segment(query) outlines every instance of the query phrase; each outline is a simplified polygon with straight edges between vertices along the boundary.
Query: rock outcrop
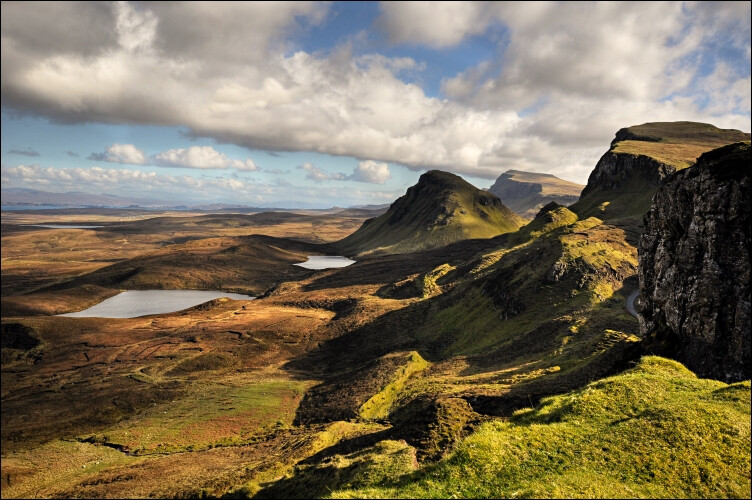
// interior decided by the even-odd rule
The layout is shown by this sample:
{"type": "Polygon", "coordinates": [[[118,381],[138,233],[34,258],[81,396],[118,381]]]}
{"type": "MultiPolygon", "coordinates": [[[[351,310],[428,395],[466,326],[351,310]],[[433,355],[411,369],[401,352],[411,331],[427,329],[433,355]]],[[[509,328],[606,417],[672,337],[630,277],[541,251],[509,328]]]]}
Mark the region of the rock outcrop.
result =
{"type": "Polygon", "coordinates": [[[650,211],[645,217],[645,231],[639,244],[639,267],[640,289],[638,309],[641,314],[641,332],[650,351],[677,359],[702,377],[710,377],[730,382],[749,379],[751,374],[750,337],[752,310],[750,303],[750,263],[752,208],[750,189],[750,142],[733,144],[703,154],[695,165],[670,176],[656,193],[650,211]]]}
{"type": "Polygon", "coordinates": [[[749,133],[728,129],[720,129],[710,124],[681,121],[677,122],[653,122],[621,129],[617,132],[608,152],[603,155],[590,175],[579,201],[569,207],[582,219],[593,216],[608,222],[629,219],[639,221],[650,208],[653,195],[668,176],[693,164],[701,154],[729,144],[749,140],[749,133]]]}
{"type": "Polygon", "coordinates": [[[657,188],[667,176],[675,172],[675,168],[645,155],[627,154],[608,152],[602,156],[589,176],[587,185],[580,194],[583,198],[587,195],[596,191],[618,191],[623,189],[634,177],[638,176],[650,186],[657,188]]]}
{"type": "Polygon", "coordinates": [[[567,206],[577,201],[584,186],[576,183],[564,180],[552,175],[514,170],[508,170],[500,175],[488,191],[498,196],[507,207],[526,218],[533,219],[542,207],[552,202],[567,206]]]}

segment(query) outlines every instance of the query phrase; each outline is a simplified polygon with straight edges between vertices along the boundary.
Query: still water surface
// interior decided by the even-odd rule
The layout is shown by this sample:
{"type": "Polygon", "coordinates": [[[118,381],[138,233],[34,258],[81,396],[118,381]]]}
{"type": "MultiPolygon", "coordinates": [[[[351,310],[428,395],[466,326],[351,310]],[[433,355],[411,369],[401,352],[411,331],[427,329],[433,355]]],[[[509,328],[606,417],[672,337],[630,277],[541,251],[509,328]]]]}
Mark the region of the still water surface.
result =
{"type": "Polygon", "coordinates": [[[256,297],[240,294],[217,291],[185,290],[132,290],[122,292],[99,303],[83,311],[58,315],[69,317],[131,318],[147,315],[167,313],[185,309],[219,297],[226,297],[237,300],[251,300],[256,297]]]}
{"type": "Polygon", "coordinates": [[[310,255],[308,257],[308,261],[296,264],[295,265],[310,269],[318,270],[322,269],[346,267],[357,262],[342,256],[330,256],[310,255]]]}

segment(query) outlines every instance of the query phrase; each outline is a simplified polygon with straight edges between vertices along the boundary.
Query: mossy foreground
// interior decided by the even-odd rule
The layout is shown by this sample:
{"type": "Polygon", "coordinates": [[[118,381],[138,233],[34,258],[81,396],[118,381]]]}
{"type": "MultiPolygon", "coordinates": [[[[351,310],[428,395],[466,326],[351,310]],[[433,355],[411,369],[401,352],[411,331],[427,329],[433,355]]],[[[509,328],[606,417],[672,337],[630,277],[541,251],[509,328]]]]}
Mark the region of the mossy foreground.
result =
{"type": "MultiPolygon", "coordinates": [[[[342,484],[330,494],[334,498],[456,497],[489,498],[527,497],[542,498],[608,497],[615,498],[655,497],[681,498],[750,497],[750,381],[733,384],[698,378],[679,363],[658,357],[644,357],[636,367],[622,374],[598,381],[572,393],[543,399],[538,407],[518,411],[507,421],[489,421],[459,444],[456,450],[444,460],[416,471],[406,464],[399,475],[389,460],[389,475],[369,471],[368,477],[379,478],[374,486],[364,487],[362,481],[342,484]]],[[[381,462],[372,461],[373,468],[381,462]]]]}

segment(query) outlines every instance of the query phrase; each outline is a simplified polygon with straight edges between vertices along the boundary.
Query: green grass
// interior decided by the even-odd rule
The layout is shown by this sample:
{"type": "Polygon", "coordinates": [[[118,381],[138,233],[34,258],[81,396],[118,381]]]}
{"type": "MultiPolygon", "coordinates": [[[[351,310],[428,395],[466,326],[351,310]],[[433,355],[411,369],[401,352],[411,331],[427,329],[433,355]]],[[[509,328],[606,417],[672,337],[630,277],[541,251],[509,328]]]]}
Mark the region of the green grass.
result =
{"type": "Polygon", "coordinates": [[[406,364],[395,373],[389,383],[362,405],[359,412],[359,417],[366,420],[381,419],[386,418],[405,386],[410,376],[429,367],[429,363],[422,358],[416,351],[410,353],[406,364]]]}
{"type": "Polygon", "coordinates": [[[444,460],[410,474],[396,474],[394,479],[381,479],[373,486],[340,487],[330,495],[336,498],[500,498],[523,497],[552,498],[632,498],[636,497],[699,498],[731,497],[750,498],[750,381],[729,385],[717,381],[700,379],[677,362],[657,357],[644,357],[635,368],[624,373],[592,383],[580,390],[542,400],[538,407],[518,411],[508,422],[496,421],[484,424],[444,460]]]}
{"type": "MultiPolygon", "coordinates": [[[[434,311],[425,323],[415,328],[412,333],[421,343],[440,343],[443,347],[439,355],[445,356],[482,354],[531,335],[537,328],[549,323],[548,331],[556,328],[552,322],[559,321],[562,330],[567,329],[565,323],[573,324],[583,318],[595,317],[600,328],[593,334],[600,335],[603,329],[601,324],[620,315],[624,297],[613,293],[621,287],[621,280],[636,273],[637,260],[636,249],[625,242],[624,231],[604,224],[594,217],[579,222],[571,211],[562,207],[548,214],[553,220],[536,220],[530,223],[533,239],[501,251],[503,255],[499,259],[496,252],[481,259],[476,269],[469,272],[449,295],[457,298],[434,311]],[[502,309],[494,305],[493,296],[497,288],[513,294],[515,299],[525,306],[521,313],[501,318],[502,309]],[[546,276],[555,264],[566,269],[560,280],[553,282],[546,276]],[[599,305],[608,300],[614,300],[605,307],[599,305]],[[488,282],[499,284],[489,288],[488,282]]],[[[527,228],[523,228],[511,244],[522,240],[527,228]]],[[[636,332],[636,319],[628,321],[636,332]]]]}
{"type": "Polygon", "coordinates": [[[354,233],[335,244],[349,255],[363,255],[393,253],[408,253],[441,247],[465,239],[488,238],[515,231],[525,223],[524,219],[499,203],[495,195],[478,189],[454,174],[438,171],[431,171],[423,175],[417,184],[408,189],[407,193],[394,202],[387,213],[367,221],[354,233]]]}
{"type": "Polygon", "coordinates": [[[176,401],[155,407],[118,424],[113,428],[90,437],[96,442],[108,442],[125,446],[137,454],[164,453],[191,450],[199,450],[242,443],[274,428],[291,426],[295,411],[305,389],[305,383],[287,380],[269,380],[265,381],[252,381],[232,386],[207,384],[197,388],[188,396],[176,401]]]}

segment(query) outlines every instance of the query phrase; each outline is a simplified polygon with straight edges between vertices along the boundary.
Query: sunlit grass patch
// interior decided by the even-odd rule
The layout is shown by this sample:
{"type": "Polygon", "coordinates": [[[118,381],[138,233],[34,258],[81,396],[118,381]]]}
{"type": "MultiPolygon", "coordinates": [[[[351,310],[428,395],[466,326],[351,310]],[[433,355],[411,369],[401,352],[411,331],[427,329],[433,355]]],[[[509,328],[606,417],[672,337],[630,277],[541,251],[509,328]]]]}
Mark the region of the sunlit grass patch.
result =
{"type": "Polygon", "coordinates": [[[94,477],[105,468],[137,462],[142,459],[128,456],[111,448],[87,443],[54,440],[31,450],[3,455],[2,460],[2,498],[28,498],[49,496],[49,492],[57,490],[76,483],[89,477],[94,477]]]}
{"type": "Polygon", "coordinates": [[[479,430],[464,440],[452,455],[435,465],[381,487],[335,491],[333,497],[445,497],[505,498],[514,497],[562,498],[585,497],[672,497],[679,498],[750,497],[750,385],[748,381],[730,385],[711,380],[701,379],[678,363],[658,357],[645,357],[633,370],[591,384],[580,390],[542,400],[538,407],[519,411],[507,422],[496,421],[482,425],[479,430]]]}

